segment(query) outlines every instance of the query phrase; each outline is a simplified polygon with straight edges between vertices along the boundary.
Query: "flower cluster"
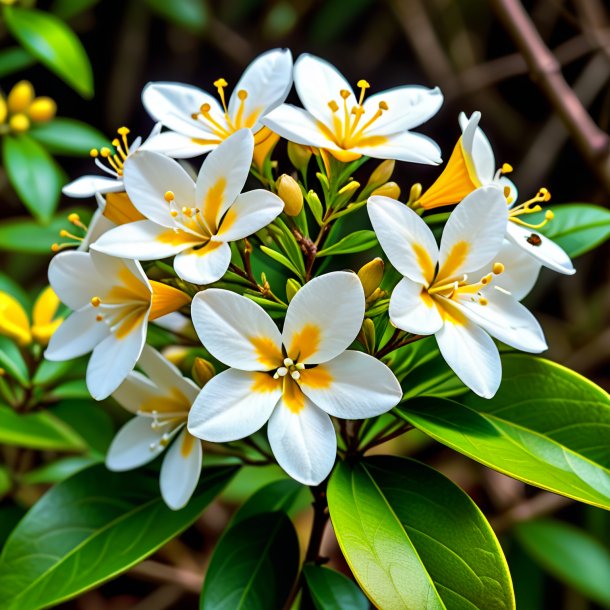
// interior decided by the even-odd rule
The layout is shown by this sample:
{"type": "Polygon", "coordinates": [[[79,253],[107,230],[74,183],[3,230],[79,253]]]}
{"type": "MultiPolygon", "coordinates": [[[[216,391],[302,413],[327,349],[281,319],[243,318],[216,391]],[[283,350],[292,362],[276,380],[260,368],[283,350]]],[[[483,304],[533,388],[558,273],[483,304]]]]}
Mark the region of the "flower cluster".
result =
{"type": "Polygon", "coordinates": [[[198,482],[203,448],[250,438],[267,425],[268,446],[276,461],[290,476],[307,485],[320,484],[332,470],[338,448],[336,427],[344,431],[345,421],[379,417],[399,404],[410,378],[395,374],[397,363],[412,342],[434,334],[441,356],[466,386],[482,397],[492,398],[501,383],[501,363],[495,339],[517,350],[540,352],[547,348],[540,325],[520,301],[532,288],[542,265],[566,275],[575,272],[567,255],[539,231],[553,216],[541,207],[551,197],[546,189],[520,204],[506,164],[497,170],[492,148],[479,125],[480,113],[459,116],[462,134],[443,172],[427,191],[415,183],[407,203],[399,202],[400,188],[390,180],[395,161],[441,164],[440,149],[429,137],[410,131],[437,114],[443,99],[439,90],[407,85],[368,96],[369,82],[357,81],[357,93],[332,65],[311,55],[301,55],[294,64],[289,50],[271,50],[251,63],[228,97],[225,78],[215,80],[216,94],[176,83],[149,83],[142,92],[143,105],[157,124],[148,138],[130,141],[128,128],[121,126],[111,148],[90,151],[96,165],[105,175],[82,176],[63,189],[71,197],[96,197],[98,209],[88,227],[73,218],[83,232],[78,249],[57,253],[48,269],[51,288],[73,312],[53,334],[45,354],[49,360],[64,360],[91,353],[87,373],[88,390],[98,401],[111,395],[135,416],[120,430],[108,452],[107,466],[115,471],[135,468],[154,459],[168,446],[161,470],[161,490],[166,503],[176,510],[187,503],[198,482]],[[153,322],[166,329],[177,345],[187,335],[206,350],[190,376],[147,343],[147,328],[153,322]],[[324,271],[329,256],[362,251],[378,244],[397,273],[388,273],[378,258],[359,271],[324,271]],[[281,137],[288,141],[288,157],[298,174],[279,176],[272,152],[281,137]],[[428,210],[454,205],[437,244],[428,210]],[[351,177],[371,157],[385,160],[372,174],[364,187],[351,177]],[[350,214],[373,227],[339,238],[342,220],[350,214]],[[322,197],[307,185],[310,159],[317,161],[322,197]],[[196,174],[183,159],[206,155],[196,174]],[[293,82],[303,107],[286,104],[293,82]],[[272,269],[285,280],[285,297],[269,274],[272,269]],[[245,190],[249,179],[258,179],[264,188],[245,190]]]}

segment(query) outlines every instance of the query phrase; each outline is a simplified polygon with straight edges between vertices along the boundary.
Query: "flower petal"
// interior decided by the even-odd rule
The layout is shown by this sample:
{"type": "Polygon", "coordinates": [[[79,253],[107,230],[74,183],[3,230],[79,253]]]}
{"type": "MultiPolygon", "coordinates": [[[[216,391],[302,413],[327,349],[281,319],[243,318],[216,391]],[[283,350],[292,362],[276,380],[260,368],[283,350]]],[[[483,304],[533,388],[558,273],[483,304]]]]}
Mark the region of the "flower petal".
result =
{"type": "Polygon", "coordinates": [[[435,268],[438,257],[438,247],[432,232],[420,216],[407,206],[391,198],[380,196],[374,196],[369,198],[367,205],[368,214],[380,244],[393,266],[404,276],[420,284],[429,285],[434,278],[435,268]]]}
{"type": "Polygon", "coordinates": [[[301,371],[301,376],[298,382],[304,394],[318,407],[333,416],[348,419],[360,419],[377,416],[388,411],[399,403],[403,394],[400,384],[393,373],[384,363],[369,355],[356,351],[348,350],[326,363],[301,371]]]}
{"type": "Polygon", "coordinates": [[[160,484],[161,494],[166,504],[173,510],[179,510],[187,504],[196,488],[201,474],[202,456],[201,442],[190,435],[185,427],[171,445],[164,457],[160,473],[160,484]]]}
{"type": "Polygon", "coordinates": [[[502,245],[508,216],[506,200],[502,192],[498,187],[491,185],[478,188],[467,196],[452,212],[445,226],[441,241],[439,257],[439,269],[436,282],[458,277],[480,268],[495,259],[502,245]]]}
{"type": "Polygon", "coordinates": [[[389,315],[392,322],[396,327],[409,332],[422,335],[434,334],[442,327],[443,320],[434,300],[428,296],[426,292],[421,292],[424,288],[422,284],[413,281],[408,278],[403,278],[396,286],[391,295],[389,309],[389,315]]]}
{"type": "Polygon", "coordinates": [[[211,288],[198,293],[192,301],[192,320],[200,340],[211,354],[226,365],[246,371],[272,370],[282,365],[283,359],[281,348],[281,335],[274,322],[260,306],[245,297],[226,290],[211,288]]]}
{"type": "Polygon", "coordinates": [[[179,277],[189,282],[197,284],[210,284],[220,279],[225,273],[229,267],[231,256],[231,251],[230,247],[227,243],[214,241],[216,242],[209,242],[201,248],[184,250],[177,255],[174,261],[174,268],[179,277]]]}
{"type": "Polygon", "coordinates": [[[202,133],[197,137],[193,137],[175,132],[163,132],[149,139],[140,147],[139,151],[150,151],[164,154],[170,157],[178,159],[195,157],[206,153],[215,148],[222,141],[218,138],[202,133]]]}
{"type": "Polygon", "coordinates": [[[365,113],[361,120],[365,120],[377,112],[381,102],[387,103],[387,109],[375,120],[370,129],[370,133],[378,135],[389,135],[412,129],[427,121],[437,113],[443,102],[443,95],[438,87],[431,89],[420,86],[402,86],[374,94],[366,98],[363,105],[365,113]]]}
{"type": "Polygon", "coordinates": [[[507,228],[507,238],[520,248],[538,261],[544,266],[557,272],[568,275],[574,274],[576,270],[574,268],[571,260],[567,254],[560,246],[550,239],[541,234],[534,231],[534,233],[537,237],[534,243],[531,243],[532,230],[526,227],[520,226],[509,220],[507,228]]]}
{"type": "Polygon", "coordinates": [[[289,357],[304,364],[318,364],[334,358],[344,351],[353,342],[361,327],[363,321],[365,305],[364,291],[357,275],[351,272],[338,271],[316,277],[301,288],[290,302],[284,324],[282,340],[289,357]]]}
{"type": "Polygon", "coordinates": [[[151,260],[167,258],[201,243],[202,238],[178,229],[167,228],[149,220],[142,220],[118,226],[106,232],[91,246],[92,250],[113,256],[142,260],[151,260]]]}
{"type": "Polygon", "coordinates": [[[77,310],[89,304],[91,298],[99,289],[100,283],[107,284],[99,274],[89,253],[74,251],[67,251],[55,255],[49,264],[48,275],[49,283],[61,301],[73,310],[77,310]]]}
{"type": "Polygon", "coordinates": [[[268,420],[281,395],[281,382],[273,379],[268,373],[242,371],[234,369],[228,369],[213,377],[202,389],[189,414],[188,429],[191,434],[204,440],[215,442],[228,442],[247,437],[261,428],[268,420]]]}
{"type": "Polygon", "coordinates": [[[4,334],[13,338],[23,344],[29,344],[32,339],[29,317],[21,304],[13,296],[6,292],[0,291],[0,334],[4,334]]]}
{"type": "Polygon", "coordinates": [[[170,213],[170,207],[164,195],[169,191],[173,192],[175,204],[180,207],[195,207],[195,186],[191,178],[178,162],[164,155],[148,151],[137,151],[126,160],[124,170],[124,180],[127,193],[135,208],[149,219],[162,226],[172,228],[177,225],[170,213]]]}
{"type": "Polygon", "coordinates": [[[211,233],[215,234],[222,218],[242,190],[248,176],[253,157],[254,139],[250,130],[242,129],[233,134],[208,155],[201,167],[196,184],[196,207],[200,208],[204,220],[211,233]]]}
{"type": "Polygon", "coordinates": [[[63,187],[62,192],[65,196],[76,198],[85,198],[93,196],[97,193],[119,192],[124,190],[123,180],[118,178],[108,178],[100,176],[88,175],[79,178],[63,187]]]}
{"type": "Polygon", "coordinates": [[[490,398],[494,396],[501,382],[501,363],[498,350],[490,336],[483,329],[466,319],[457,322],[447,321],[435,335],[441,353],[446,362],[467,387],[483,398],[490,398]]]}
{"type": "Polygon", "coordinates": [[[335,430],[328,414],[317,407],[305,396],[303,406],[298,412],[294,411],[281,400],[271,415],[268,426],[268,438],[272,451],[280,466],[294,479],[305,485],[318,485],[328,476],[334,464],[337,444],[335,430]]]}
{"type": "Polygon", "coordinates": [[[154,382],[137,371],[132,371],[121,384],[112,394],[112,398],[118,402],[125,409],[135,414],[142,410],[148,404],[153,404],[158,401],[159,395],[159,389],[154,382]]]}
{"type": "Polygon", "coordinates": [[[216,235],[213,239],[228,242],[244,238],[258,231],[269,224],[282,212],[284,205],[283,201],[276,195],[264,189],[257,189],[239,195],[223,217],[216,235]]]}
{"type": "Polygon", "coordinates": [[[60,304],[59,298],[50,286],[49,286],[41,291],[34,304],[32,316],[33,325],[44,325],[52,322],[57,312],[57,310],[60,304]]]}
{"type": "Polygon", "coordinates": [[[460,113],[459,117],[459,121],[462,132],[462,146],[476,173],[478,180],[483,186],[491,183],[494,177],[496,170],[496,163],[492,147],[488,139],[481,128],[478,125],[482,114],[478,111],[473,113],[469,119],[464,113],[460,113]]]}
{"type": "Polygon", "coordinates": [[[247,127],[256,132],[260,126],[259,120],[262,115],[279,105],[285,100],[292,85],[292,56],[289,49],[273,49],[258,56],[247,68],[238,82],[234,89],[229,102],[228,111],[236,127],[247,127]],[[239,97],[239,91],[247,91],[247,96],[243,101],[243,107],[240,112],[241,101],[239,97]]]}
{"type": "Polygon", "coordinates": [[[386,136],[377,136],[371,128],[370,135],[363,138],[356,146],[352,147],[350,151],[375,158],[386,159],[393,159],[401,161],[436,165],[442,162],[440,147],[435,141],[425,135],[409,132],[404,132],[386,136]]]}
{"type": "MultiPolygon", "coordinates": [[[[94,213],[90,222],[89,223],[87,232],[76,251],[87,252],[91,243],[93,243],[102,235],[107,231],[116,226],[114,222],[105,217],[103,213],[103,208],[98,208],[94,213]]],[[[101,198],[103,202],[103,197],[98,193],[95,198],[101,198]]]]}
{"type": "Polygon", "coordinates": [[[164,450],[165,446],[159,442],[164,434],[164,430],[153,430],[151,426],[152,418],[136,416],[125,424],[117,433],[110,446],[106,458],[106,467],[112,471],[125,471],[137,468],[151,461],[164,450]]]}

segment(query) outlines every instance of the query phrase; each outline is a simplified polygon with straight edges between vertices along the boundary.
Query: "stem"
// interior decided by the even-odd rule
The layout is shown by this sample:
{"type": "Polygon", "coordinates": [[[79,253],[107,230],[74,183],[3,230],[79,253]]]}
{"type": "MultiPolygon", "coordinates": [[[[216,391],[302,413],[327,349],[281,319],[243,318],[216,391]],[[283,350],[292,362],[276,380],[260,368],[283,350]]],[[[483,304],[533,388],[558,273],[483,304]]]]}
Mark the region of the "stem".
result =
{"type": "Polygon", "coordinates": [[[313,504],[314,516],[311,534],[305,558],[305,563],[310,562],[314,562],[318,564],[326,562],[326,558],[320,557],[320,551],[323,537],[327,522],[329,517],[326,491],[327,485],[327,479],[319,485],[310,489],[314,499],[313,504]]]}
{"type": "MultiPolygon", "coordinates": [[[[384,435],[373,438],[366,446],[361,449],[362,454],[374,447],[378,446],[400,436],[405,433],[414,428],[411,424],[403,424],[397,429],[384,435]]],[[[383,430],[380,434],[383,434],[383,430]]]]}
{"type": "Polygon", "coordinates": [[[393,338],[381,349],[375,354],[376,358],[380,359],[390,353],[400,348],[424,338],[424,336],[418,335],[413,335],[401,340],[393,340],[393,338]]]}

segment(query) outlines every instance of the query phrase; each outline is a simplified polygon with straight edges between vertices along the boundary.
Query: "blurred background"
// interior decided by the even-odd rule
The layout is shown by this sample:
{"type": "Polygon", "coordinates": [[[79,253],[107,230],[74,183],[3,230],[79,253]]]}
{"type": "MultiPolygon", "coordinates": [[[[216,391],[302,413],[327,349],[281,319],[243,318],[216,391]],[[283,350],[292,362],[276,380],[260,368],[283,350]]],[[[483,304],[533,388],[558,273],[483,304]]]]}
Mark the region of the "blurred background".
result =
{"type": "MultiPolygon", "coordinates": [[[[540,0],[523,3],[540,39],[528,40],[528,30],[515,23],[514,3],[506,0],[217,0],[132,0],[121,2],[86,0],[39,2],[35,8],[59,15],[78,36],[88,55],[94,74],[94,94],[87,100],[41,64],[22,57],[22,69],[12,72],[0,58],[1,87],[5,95],[22,78],[31,81],[38,95],[50,96],[57,104],[58,116],[75,118],[94,127],[111,138],[118,126],[128,125],[134,134],[146,135],[153,125],[140,103],[141,88],[151,80],[179,81],[213,91],[212,82],[222,75],[232,88],[247,64],[258,54],[272,47],[290,47],[295,58],[303,51],[319,55],[335,64],[352,83],[365,77],[375,91],[405,84],[439,85],[446,97],[442,110],[420,130],[438,141],[447,160],[460,133],[457,118],[459,112],[482,111],[481,125],[492,142],[499,166],[506,161],[516,168],[512,177],[525,199],[543,185],[552,192],[554,203],[588,202],[608,207],[610,192],[610,166],[607,135],[610,122],[610,9],[604,0],[540,0]],[[563,74],[568,91],[552,87],[557,69],[563,74]]],[[[585,544],[574,569],[562,571],[532,550],[513,526],[532,517],[549,515],[578,526],[602,546],[610,542],[610,521],[603,511],[533,489],[489,470],[415,434],[391,448],[413,454],[439,468],[467,490],[492,519],[509,557],[520,609],[560,608],[579,610],[598,608],[577,572],[590,570],[591,552],[585,544]]],[[[550,348],[547,357],[577,370],[607,389],[610,385],[610,243],[576,260],[577,275],[564,277],[543,269],[541,280],[526,302],[543,324],[550,348]]],[[[190,531],[132,572],[61,607],[94,610],[197,608],[197,595],[209,552],[237,502],[276,474],[272,471],[242,476],[190,531]]],[[[0,171],[0,258],[2,274],[37,292],[46,282],[45,273],[56,228],[31,220],[6,175],[4,162],[0,171]],[[21,221],[39,225],[14,238],[21,221]]],[[[437,168],[398,164],[394,178],[406,196],[413,181],[429,185],[440,172],[437,168]]],[[[95,171],[88,156],[55,156],[69,179],[95,171]]],[[[332,533],[328,531],[323,551],[342,570],[332,533]]],[[[3,54],[17,45],[2,20],[0,27],[3,54]]],[[[308,532],[310,515],[305,511],[296,519],[305,536],[308,532]]],[[[74,201],[60,199],[60,218],[74,209],[74,201]]],[[[282,165],[286,147],[279,145],[276,155],[282,165]]],[[[81,202],[93,209],[94,199],[81,202]]],[[[289,100],[299,104],[293,92],[289,100]]]]}

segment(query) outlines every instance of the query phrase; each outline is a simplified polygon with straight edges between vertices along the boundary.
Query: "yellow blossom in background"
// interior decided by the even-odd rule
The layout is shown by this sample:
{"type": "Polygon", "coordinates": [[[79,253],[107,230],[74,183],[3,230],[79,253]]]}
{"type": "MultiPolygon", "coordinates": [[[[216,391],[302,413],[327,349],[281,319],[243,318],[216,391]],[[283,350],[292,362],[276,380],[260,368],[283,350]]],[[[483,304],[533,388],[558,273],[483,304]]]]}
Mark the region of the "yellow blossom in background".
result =
{"type": "Polygon", "coordinates": [[[0,333],[9,336],[22,345],[28,345],[35,342],[45,346],[52,335],[64,319],[56,316],[60,301],[50,286],[40,293],[34,305],[31,322],[27,313],[19,302],[8,293],[0,291],[0,333]]]}
{"type": "Polygon", "coordinates": [[[43,123],[52,120],[56,113],[56,104],[54,100],[46,96],[36,97],[32,84],[26,80],[22,80],[13,87],[6,98],[0,95],[0,132],[5,133],[9,132],[20,133],[27,131],[33,123],[43,123]]]}

